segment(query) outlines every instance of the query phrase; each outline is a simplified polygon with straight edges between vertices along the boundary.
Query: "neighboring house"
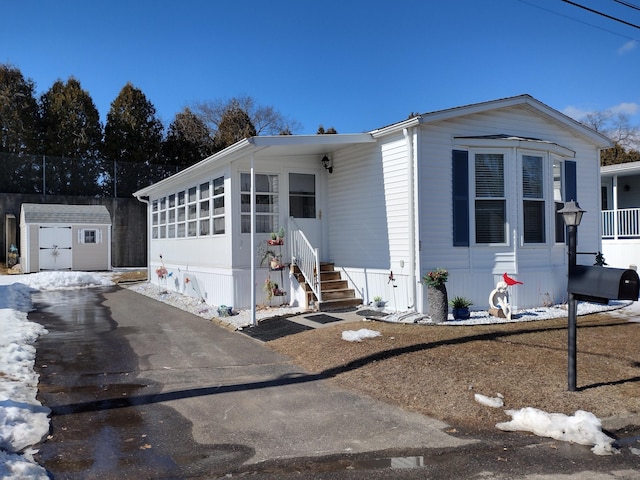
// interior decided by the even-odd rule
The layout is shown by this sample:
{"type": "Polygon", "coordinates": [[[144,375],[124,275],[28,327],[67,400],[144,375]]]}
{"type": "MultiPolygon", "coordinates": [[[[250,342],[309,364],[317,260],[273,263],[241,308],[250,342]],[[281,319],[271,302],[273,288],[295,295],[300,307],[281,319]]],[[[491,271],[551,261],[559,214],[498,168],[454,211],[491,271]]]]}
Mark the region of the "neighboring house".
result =
{"type": "Polygon", "coordinates": [[[587,211],[578,232],[580,252],[600,250],[599,151],[612,145],[606,137],[527,95],[513,97],[424,114],[363,134],[253,137],[245,139],[177,174],[133,194],[148,203],[150,280],[159,283],[155,270],[164,262],[169,272],[168,288],[202,297],[208,304],[244,307],[267,302],[261,288],[267,277],[280,283],[280,273],[260,267],[261,253],[271,233],[283,225],[287,232],[281,251],[285,262],[295,262],[307,279],[285,272],[281,288],[286,291],[285,302],[304,305],[315,296],[321,310],[331,308],[336,274],[353,290],[354,301],[366,303],[381,295],[391,310],[429,312],[421,277],[432,268],[446,268],[449,272],[448,295],[470,297],[476,309],[488,309],[488,296],[505,272],[525,283],[510,288],[512,305],[517,309],[566,300],[567,264],[564,223],[556,211],[573,198],[587,211]],[[331,262],[338,273],[322,274],[319,283],[320,262],[331,262]],[[303,289],[315,289],[313,294],[305,294],[303,289]]]}
{"type": "Polygon", "coordinates": [[[627,268],[640,265],[640,162],[629,162],[601,167],[602,231],[602,251],[605,261],[609,266],[619,268],[627,268]]]}
{"type": "Polygon", "coordinates": [[[21,267],[23,274],[49,270],[102,271],[111,270],[111,229],[112,225],[110,215],[106,207],[102,205],[83,205],[37,204],[24,203],[21,207],[20,220],[20,237],[21,267]]]}

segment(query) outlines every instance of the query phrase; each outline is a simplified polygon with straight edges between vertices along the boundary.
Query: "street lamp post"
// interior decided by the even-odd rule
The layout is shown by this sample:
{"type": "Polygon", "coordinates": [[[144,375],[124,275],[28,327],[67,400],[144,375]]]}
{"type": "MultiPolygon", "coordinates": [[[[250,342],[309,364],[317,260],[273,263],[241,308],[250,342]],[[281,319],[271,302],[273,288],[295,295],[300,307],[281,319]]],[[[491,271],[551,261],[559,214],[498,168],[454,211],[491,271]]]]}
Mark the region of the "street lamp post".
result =
{"type": "Polygon", "coordinates": [[[576,338],[577,322],[577,303],[575,296],[570,287],[570,279],[576,267],[577,247],[577,228],[580,224],[583,213],[585,213],[574,200],[569,202],[565,202],[564,207],[557,212],[563,214],[563,219],[567,227],[568,239],[568,284],[567,288],[568,298],[568,391],[576,391],[576,354],[577,342],[576,338]]]}

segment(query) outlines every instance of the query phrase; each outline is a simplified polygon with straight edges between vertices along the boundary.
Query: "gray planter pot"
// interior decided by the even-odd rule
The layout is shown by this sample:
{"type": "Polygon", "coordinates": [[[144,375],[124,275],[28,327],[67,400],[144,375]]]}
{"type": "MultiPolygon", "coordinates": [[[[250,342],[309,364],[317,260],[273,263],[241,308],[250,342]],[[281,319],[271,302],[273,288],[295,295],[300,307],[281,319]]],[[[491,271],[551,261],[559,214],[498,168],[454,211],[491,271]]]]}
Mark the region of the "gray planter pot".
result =
{"type": "Polygon", "coordinates": [[[448,299],[446,285],[443,285],[435,287],[429,286],[427,288],[427,297],[429,309],[429,315],[434,323],[441,323],[447,321],[448,317],[448,299]]]}

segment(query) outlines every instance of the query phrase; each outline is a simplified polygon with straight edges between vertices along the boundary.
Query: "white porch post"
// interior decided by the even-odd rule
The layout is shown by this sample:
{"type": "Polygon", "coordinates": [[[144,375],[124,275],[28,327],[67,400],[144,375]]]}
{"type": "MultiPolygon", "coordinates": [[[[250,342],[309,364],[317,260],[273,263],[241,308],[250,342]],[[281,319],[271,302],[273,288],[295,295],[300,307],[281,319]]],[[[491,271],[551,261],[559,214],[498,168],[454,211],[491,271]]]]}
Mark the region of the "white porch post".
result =
{"type": "Polygon", "coordinates": [[[619,230],[618,221],[618,176],[614,174],[612,185],[612,192],[613,214],[613,229],[614,239],[618,239],[619,230]]]}
{"type": "Polygon", "coordinates": [[[251,159],[250,174],[251,178],[250,193],[251,191],[250,207],[251,229],[251,238],[250,242],[251,256],[251,323],[254,327],[257,325],[256,316],[256,258],[255,237],[256,221],[255,214],[256,210],[255,205],[255,180],[254,159],[254,155],[252,152],[251,159]]]}

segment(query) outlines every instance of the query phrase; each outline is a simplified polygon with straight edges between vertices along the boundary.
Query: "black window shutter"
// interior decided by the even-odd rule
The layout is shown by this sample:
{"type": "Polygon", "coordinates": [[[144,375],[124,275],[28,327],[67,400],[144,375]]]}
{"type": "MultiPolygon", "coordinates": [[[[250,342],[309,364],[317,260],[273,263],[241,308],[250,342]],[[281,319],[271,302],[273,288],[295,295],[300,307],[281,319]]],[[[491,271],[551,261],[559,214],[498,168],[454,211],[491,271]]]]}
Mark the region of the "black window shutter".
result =
{"type": "Polygon", "coordinates": [[[469,206],[468,153],[467,151],[454,150],[452,156],[452,181],[453,215],[453,246],[469,246],[469,206]]]}
{"type": "Polygon", "coordinates": [[[567,160],[564,162],[565,166],[565,188],[566,190],[565,201],[577,201],[577,181],[576,162],[567,160]]]}

